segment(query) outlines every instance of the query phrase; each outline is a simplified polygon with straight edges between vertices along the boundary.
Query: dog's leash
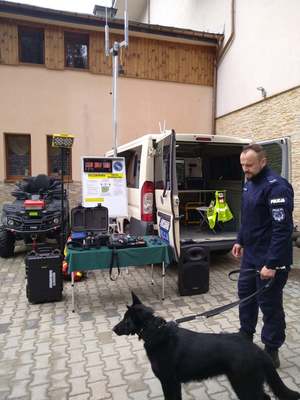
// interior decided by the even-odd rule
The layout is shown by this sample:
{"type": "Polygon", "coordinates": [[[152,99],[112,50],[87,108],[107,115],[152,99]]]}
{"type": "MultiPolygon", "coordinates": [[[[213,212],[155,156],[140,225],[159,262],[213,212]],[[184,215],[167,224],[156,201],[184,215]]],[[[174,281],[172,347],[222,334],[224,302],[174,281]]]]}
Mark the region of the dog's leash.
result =
{"type": "MultiPolygon", "coordinates": [[[[222,306],[206,311],[202,313],[189,316],[180,318],[174,321],[178,324],[194,320],[200,317],[204,317],[208,318],[217,315],[234,307],[241,304],[246,302],[255,296],[269,289],[272,285],[274,281],[274,278],[271,278],[264,286],[260,288],[250,295],[244,298],[222,306]]],[[[235,270],[231,271],[228,275],[231,280],[233,275],[240,273],[240,268],[235,270]]],[[[243,272],[249,272],[257,274],[261,272],[256,270],[250,269],[244,269],[243,272]]],[[[282,270],[287,268],[284,266],[282,267],[277,267],[276,270],[282,270]]]]}

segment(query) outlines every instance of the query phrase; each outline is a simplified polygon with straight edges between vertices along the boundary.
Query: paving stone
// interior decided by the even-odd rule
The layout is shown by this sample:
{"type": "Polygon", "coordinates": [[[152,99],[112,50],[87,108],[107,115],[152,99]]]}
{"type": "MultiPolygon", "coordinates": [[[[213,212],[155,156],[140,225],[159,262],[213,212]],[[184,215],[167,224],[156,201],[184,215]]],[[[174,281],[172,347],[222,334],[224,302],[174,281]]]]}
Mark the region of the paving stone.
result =
{"type": "Polygon", "coordinates": [[[28,394],[28,388],[30,381],[29,379],[23,379],[25,380],[12,381],[12,389],[10,394],[8,397],[8,399],[16,399],[20,397],[25,396],[28,394]]]}
{"type": "Polygon", "coordinates": [[[58,388],[54,390],[49,390],[48,393],[48,399],[51,400],[65,400],[69,398],[70,389],[58,388]]]}
{"type": "Polygon", "coordinates": [[[149,390],[149,397],[151,398],[157,396],[162,393],[161,385],[159,381],[156,377],[153,377],[153,378],[145,380],[145,385],[147,385],[149,390]]]}
{"type": "Polygon", "coordinates": [[[66,370],[63,372],[55,372],[51,374],[50,375],[50,387],[52,387],[56,389],[61,388],[69,388],[68,377],[69,372],[70,371],[66,370]]]}
{"type": "MultiPolygon", "coordinates": [[[[12,323],[1,323],[0,326],[0,334],[6,333],[11,324],[12,323]]],[[[5,315],[1,315],[1,321],[2,319],[3,321],[2,317],[5,315]]]]}
{"type": "Polygon", "coordinates": [[[108,399],[112,396],[111,395],[107,390],[107,385],[105,381],[99,381],[92,383],[88,384],[88,385],[91,390],[91,399],[99,400],[104,399],[108,399]]]}
{"type": "Polygon", "coordinates": [[[113,400],[128,400],[127,387],[128,386],[121,386],[119,387],[110,389],[110,392],[113,400]]]}
{"type": "Polygon", "coordinates": [[[113,338],[112,337],[112,331],[105,331],[98,334],[98,339],[101,344],[108,344],[114,342],[113,338]]]}
{"type": "Polygon", "coordinates": [[[78,363],[70,364],[69,367],[69,376],[72,378],[86,376],[87,372],[85,368],[85,362],[76,362],[78,363]]]}
{"type": "Polygon", "coordinates": [[[32,365],[28,364],[24,364],[26,365],[16,366],[14,370],[14,375],[16,380],[20,380],[31,379],[31,377],[32,365]]]}
{"type": "Polygon", "coordinates": [[[101,354],[99,353],[92,354],[91,352],[91,354],[87,354],[85,357],[87,361],[87,367],[91,367],[99,365],[102,361],[101,354]]]}
{"type": "Polygon", "coordinates": [[[27,340],[23,340],[20,346],[19,351],[23,352],[30,351],[34,351],[36,347],[36,340],[34,339],[31,339],[27,340]]]}
{"type": "Polygon", "coordinates": [[[128,393],[140,391],[147,390],[147,386],[145,382],[141,380],[141,375],[140,373],[137,373],[128,375],[126,373],[125,379],[127,383],[128,387],[128,393]]]}
{"type": "Polygon", "coordinates": [[[94,320],[94,317],[92,312],[82,312],[78,315],[80,315],[80,320],[81,322],[85,321],[89,321],[94,320]]]}
{"type": "Polygon", "coordinates": [[[85,352],[86,354],[90,353],[99,352],[100,350],[101,345],[97,339],[95,340],[88,340],[84,341],[85,352]]]}
{"type": "Polygon", "coordinates": [[[111,370],[104,373],[108,379],[108,388],[112,388],[113,387],[122,385],[125,383],[126,383],[122,375],[122,372],[124,371],[118,370],[111,370]]]}
{"type": "Polygon", "coordinates": [[[60,325],[64,324],[66,320],[66,316],[64,315],[56,315],[54,318],[53,324],[56,325],[60,325]]]}
{"type": "Polygon", "coordinates": [[[9,390],[5,391],[2,391],[0,388],[0,400],[7,400],[9,397],[10,392],[9,390]]]}
{"type": "Polygon", "coordinates": [[[32,370],[32,379],[30,383],[30,386],[33,386],[45,384],[49,381],[49,368],[44,368],[46,369],[32,370]]]}
{"type": "Polygon", "coordinates": [[[71,396],[80,395],[84,394],[89,393],[89,389],[87,385],[87,377],[80,377],[76,378],[70,378],[69,380],[71,387],[70,397],[71,396]]]}
{"type": "Polygon", "coordinates": [[[34,329],[39,327],[40,320],[38,319],[30,319],[32,320],[27,320],[26,323],[26,328],[24,329],[34,329]]]}
{"type": "Polygon", "coordinates": [[[29,387],[30,393],[30,399],[33,400],[48,400],[48,395],[47,391],[49,386],[48,384],[43,384],[45,385],[40,385],[32,387],[29,387]]]}

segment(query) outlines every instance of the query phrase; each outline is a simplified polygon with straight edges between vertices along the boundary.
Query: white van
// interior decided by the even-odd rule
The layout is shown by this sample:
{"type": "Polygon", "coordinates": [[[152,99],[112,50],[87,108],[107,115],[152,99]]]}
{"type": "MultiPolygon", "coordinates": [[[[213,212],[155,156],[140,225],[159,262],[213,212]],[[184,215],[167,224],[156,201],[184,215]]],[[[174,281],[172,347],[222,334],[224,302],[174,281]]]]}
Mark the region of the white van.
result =
{"type": "MultiPolygon", "coordinates": [[[[216,135],[177,133],[173,131],[166,131],[159,134],[148,134],[128,143],[118,147],[117,155],[126,158],[128,195],[128,219],[120,220],[121,228],[124,232],[128,231],[130,223],[130,232],[138,234],[147,234],[157,230],[160,236],[169,242],[174,251],[175,261],[179,260],[182,247],[195,243],[207,247],[212,251],[224,252],[229,251],[235,241],[240,222],[241,195],[244,178],[239,160],[240,153],[244,145],[248,144],[252,141],[235,137],[216,135]],[[233,219],[227,222],[216,225],[214,229],[210,229],[207,223],[205,211],[210,202],[215,199],[215,191],[223,191],[228,205],[233,215],[233,219]]],[[[261,142],[267,153],[270,167],[283,176],[289,179],[289,142],[288,137],[276,140],[261,142]]],[[[112,150],[105,155],[112,156],[112,150]]]]}

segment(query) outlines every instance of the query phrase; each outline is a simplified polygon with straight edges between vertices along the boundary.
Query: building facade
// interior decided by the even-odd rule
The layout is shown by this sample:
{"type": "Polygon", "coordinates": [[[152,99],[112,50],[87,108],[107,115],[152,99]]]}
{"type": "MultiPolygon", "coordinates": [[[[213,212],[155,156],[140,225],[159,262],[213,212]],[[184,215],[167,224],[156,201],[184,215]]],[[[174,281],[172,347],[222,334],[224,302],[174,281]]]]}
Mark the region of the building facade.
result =
{"type": "MultiPolygon", "coordinates": [[[[104,54],[104,19],[93,15],[71,13],[0,1],[0,79],[1,95],[0,121],[1,147],[0,180],[13,181],[24,176],[42,173],[55,174],[60,172],[59,152],[50,145],[52,133],[66,132],[75,136],[74,145],[66,161],[67,175],[73,180],[80,180],[80,157],[84,155],[102,155],[113,146],[112,123],[112,59],[104,54]]],[[[222,36],[213,34],[173,28],[168,28],[133,22],[130,25],[128,49],[122,49],[119,56],[120,66],[118,84],[118,145],[126,142],[146,133],[159,131],[159,124],[181,131],[212,132],[214,69],[218,44],[222,36]]],[[[114,19],[109,21],[110,29],[110,44],[123,39],[123,20],[114,19]]]]}

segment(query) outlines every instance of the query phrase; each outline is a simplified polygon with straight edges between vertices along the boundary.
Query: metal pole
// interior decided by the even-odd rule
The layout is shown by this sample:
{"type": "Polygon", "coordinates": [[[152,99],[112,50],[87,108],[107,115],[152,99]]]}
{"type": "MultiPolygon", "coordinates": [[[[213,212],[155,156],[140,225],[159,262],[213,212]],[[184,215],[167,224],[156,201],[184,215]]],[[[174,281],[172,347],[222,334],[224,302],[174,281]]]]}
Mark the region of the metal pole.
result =
{"type": "Polygon", "coordinates": [[[65,239],[65,234],[64,229],[65,231],[64,212],[64,163],[63,165],[64,159],[64,149],[65,148],[61,147],[61,251],[63,255],[65,239]]]}
{"type": "Polygon", "coordinates": [[[117,122],[117,82],[118,74],[119,62],[118,58],[119,48],[119,44],[118,42],[114,42],[113,51],[113,90],[112,94],[113,100],[112,98],[113,104],[113,141],[114,157],[118,156],[117,155],[117,127],[118,129],[117,122]]]}
{"type": "MultiPolygon", "coordinates": [[[[113,78],[112,101],[113,115],[112,119],[113,127],[113,145],[114,157],[118,156],[117,155],[117,133],[118,128],[117,123],[117,80],[119,73],[119,61],[118,57],[120,48],[124,47],[128,47],[129,40],[128,27],[128,0],[125,0],[124,19],[124,40],[120,43],[118,42],[114,42],[113,46],[110,50],[109,45],[109,31],[108,20],[107,7],[106,10],[105,39],[105,55],[108,56],[112,53],[113,61],[113,78]]],[[[112,7],[116,3],[112,2],[112,7]]]]}

